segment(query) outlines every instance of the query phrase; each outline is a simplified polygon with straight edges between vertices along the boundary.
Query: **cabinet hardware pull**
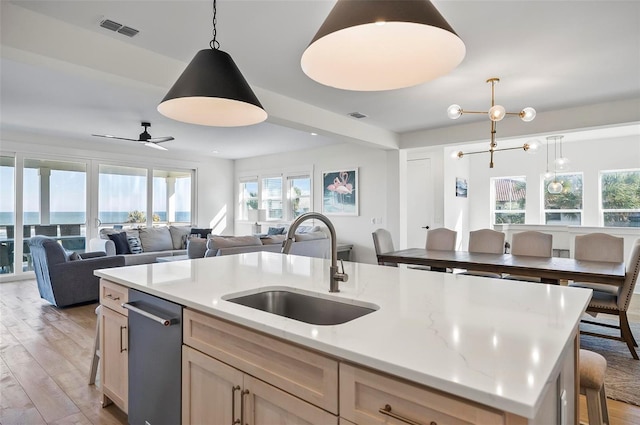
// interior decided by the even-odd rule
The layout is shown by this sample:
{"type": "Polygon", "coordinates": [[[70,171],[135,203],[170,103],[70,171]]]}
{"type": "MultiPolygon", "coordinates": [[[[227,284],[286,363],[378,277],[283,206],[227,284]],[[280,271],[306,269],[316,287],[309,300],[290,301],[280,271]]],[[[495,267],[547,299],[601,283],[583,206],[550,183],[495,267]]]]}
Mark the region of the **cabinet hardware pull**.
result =
{"type": "Polygon", "coordinates": [[[112,299],[110,300],[116,301],[120,299],[119,297],[115,297],[111,294],[107,294],[106,296],[105,294],[105,298],[112,299]]]}
{"type": "Polygon", "coordinates": [[[243,390],[241,393],[241,423],[244,423],[244,416],[245,410],[244,403],[245,395],[247,395],[250,393],[249,390],[243,390]]]}
{"type": "MultiPolygon", "coordinates": [[[[233,418],[235,406],[235,392],[241,390],[241,387],[238,385],[232,387],[232,411],[231,409],[232,414],[232,418],[233,418]]],[[[241,424],[242,420],[241,418],[233,420],[232,425],[234,425],[241,424]]]]}
{"type": "MultiPolygon", "coordinates": [[[[379,413],[386,415],[403,422],[412,425],[422,425],[420,423],[404,417],[395,413],[392,411],[392,407],[388,404],[387,403],[384,407],[379,409],[379,413]]],[[[433,421],[429,424],[432,425],[437,425],[437,423],[433,421]]]]}
{"type": "Polygon", "coordinates": [[[125,326],[120,326],[120,351],[121,353],[128,350],[126,349],[128,348],[124,348],[123,343],[123,330],[128,328],[125,326]]]}
{"type": "Polygon", "coordinates": [[[120,306],[126,309],[139,314],[150,319],[159,323],[166,327],[171,325],[175,323],[175,319],[166,319],[155,315],[139,308],[129,303],[124,303],[120,306]]]}

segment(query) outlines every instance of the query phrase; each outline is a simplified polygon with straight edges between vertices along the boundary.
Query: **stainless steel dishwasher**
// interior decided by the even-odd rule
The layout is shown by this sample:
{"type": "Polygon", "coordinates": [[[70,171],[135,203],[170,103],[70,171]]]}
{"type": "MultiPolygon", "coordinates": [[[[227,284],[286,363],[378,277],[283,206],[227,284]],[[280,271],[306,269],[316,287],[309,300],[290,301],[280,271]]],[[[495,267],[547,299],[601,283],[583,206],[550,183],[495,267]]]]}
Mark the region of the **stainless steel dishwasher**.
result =
{"type": "Polygon", "coordinates": [[[130,425],[173,425],[181,423],[181,356],[182,334],[182,306],[133,289],[129,289],[129,302],[122,305],[129,310],[129,347],[128,420],[130,425]]]}

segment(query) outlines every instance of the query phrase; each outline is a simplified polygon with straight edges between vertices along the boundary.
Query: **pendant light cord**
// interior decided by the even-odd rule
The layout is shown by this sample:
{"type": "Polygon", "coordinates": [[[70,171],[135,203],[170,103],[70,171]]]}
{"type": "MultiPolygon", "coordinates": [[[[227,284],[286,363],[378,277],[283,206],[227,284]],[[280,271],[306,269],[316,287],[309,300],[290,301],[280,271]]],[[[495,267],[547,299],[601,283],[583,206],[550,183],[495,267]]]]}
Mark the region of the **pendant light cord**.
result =
{"type": "Polygon", "coordinates": [[[217,25],[217,13],[216,0],[213,0],[213,14],[212,23],[213,27],[212,32],[212,39],[209,44],[211,49],[215,50],[219,49],[220,45],[216,38],[217,36],[216,23],[217,25]]]}

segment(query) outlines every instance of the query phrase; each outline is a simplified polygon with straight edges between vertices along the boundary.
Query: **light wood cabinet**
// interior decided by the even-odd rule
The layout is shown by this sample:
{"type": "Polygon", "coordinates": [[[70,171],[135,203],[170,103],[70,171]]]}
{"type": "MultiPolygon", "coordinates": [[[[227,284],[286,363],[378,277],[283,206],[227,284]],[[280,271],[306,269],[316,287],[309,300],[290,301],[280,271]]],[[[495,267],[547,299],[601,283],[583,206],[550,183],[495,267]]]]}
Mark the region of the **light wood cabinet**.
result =
{"type": "Polygon", "coordinates": [[[183,346],[182,424],[238,424],[249,425],[272,424],[306,425],[313,424],[323,425],[338,424],[338,417],[306,402],[187,346],[183,346]]]}
{"type": "Polygon", "coordinates": [[[185,309],[183,319],[183,343],[236,368],[321,408],[337,415],[338,411],[338,361],[321,354],[248,329],[189,309],[185,309]]]}
{"type": "Polygon", "coordinates": [[[513,425],[527,423],[524,419],[512,416],[496,410],[424,387],[419,386],[348,364],[342,363],[340,367],[340,416],[356,424],[375,424],[402,423],[432,425],[453,424],[513,425]]]}
{"type": "Polygon", "coordinates": [[[127,302],[128,289],[114,283],[102,280],[100,292],[101,311],[100,316],[100,350],[102,403],[104,407],[112,402],[127,414],[128,411],[128,321],[127,310],[122,308],[119,304],[127,302]]]}

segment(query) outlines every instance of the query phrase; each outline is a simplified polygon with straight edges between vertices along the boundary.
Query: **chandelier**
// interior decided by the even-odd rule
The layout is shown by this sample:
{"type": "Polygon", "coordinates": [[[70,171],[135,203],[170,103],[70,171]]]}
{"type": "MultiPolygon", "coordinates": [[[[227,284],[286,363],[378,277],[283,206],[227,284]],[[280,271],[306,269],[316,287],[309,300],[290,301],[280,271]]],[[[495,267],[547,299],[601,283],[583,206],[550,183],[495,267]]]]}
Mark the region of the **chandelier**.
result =
{"type": "Polygon", "coordinates": [[[535,141],[528,142],[518,147],[504,148],[498,149],[496,139],[496,123],[501,120],[507,115],[516,115],[526,122],[532,121],[536,115],[535,109],[531,107],[527,107],[518,112],[507,112],[503,106],[495,104],[495,85],[500,81],[499,78],[489,78],[486,82],[491,84],[491,108],[487,111],[473,111],[463,110],[459,105],[455,104],[451,105],[447,111],[449,118],[456,119],[465,114],[487,114],[491,122],[491,136],[489,149],[480,151],[466,152],[458,151],[453,154],[454,157],[461,158],[465,155],[490,152],[490,160],[489,167],[494,168],[494,152],[518,149],[522,149],[526,152],[532,153],[538,150],[539,144],[535,141]]]}

